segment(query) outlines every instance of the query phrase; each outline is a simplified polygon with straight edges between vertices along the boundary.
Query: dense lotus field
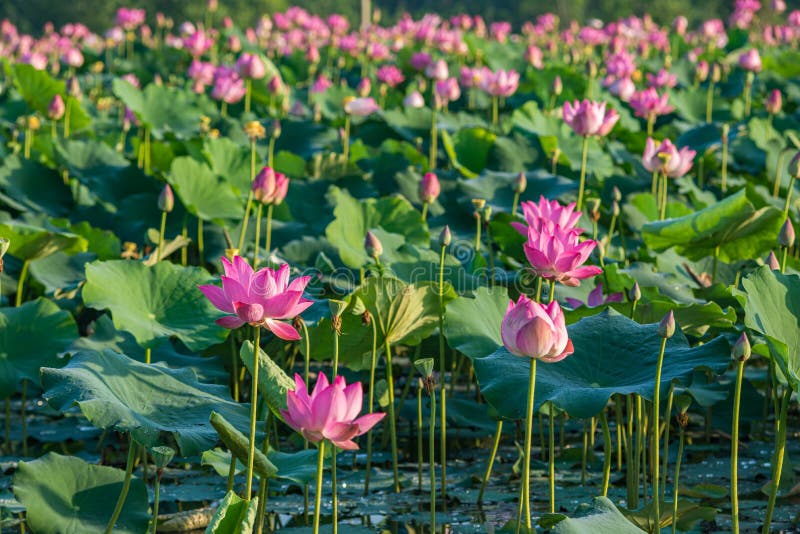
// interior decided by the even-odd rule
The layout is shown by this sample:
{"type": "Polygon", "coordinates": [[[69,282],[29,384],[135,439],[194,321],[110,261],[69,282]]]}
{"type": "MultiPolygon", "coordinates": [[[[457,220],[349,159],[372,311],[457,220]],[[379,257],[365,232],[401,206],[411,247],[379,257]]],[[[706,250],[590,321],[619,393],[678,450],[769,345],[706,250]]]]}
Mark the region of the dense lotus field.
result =
{"type": "Polygon", "coordinates": [[[584,25],[545,15],[533,21],[487,23],[479,16],[403,18],[392,26],[316,16],[300,8],[265,15],[245,29],[220,18],[212,1],[203,21],[181,22],[135,9],[120,9],[113,27],[97,35],[78,22],[24,36],[7,20],[0,25],[0,429],[0,524],[3,532],[78,533],[212,532],[463,533],[794,532],[800,529],[798,386],[800,382],[800,248],[795,238],[800,170],[800,11],[788,12],[782,1],[737,0],[734,15],[690,27],[682,17],[663,28],[647,17],[584,25]]]}

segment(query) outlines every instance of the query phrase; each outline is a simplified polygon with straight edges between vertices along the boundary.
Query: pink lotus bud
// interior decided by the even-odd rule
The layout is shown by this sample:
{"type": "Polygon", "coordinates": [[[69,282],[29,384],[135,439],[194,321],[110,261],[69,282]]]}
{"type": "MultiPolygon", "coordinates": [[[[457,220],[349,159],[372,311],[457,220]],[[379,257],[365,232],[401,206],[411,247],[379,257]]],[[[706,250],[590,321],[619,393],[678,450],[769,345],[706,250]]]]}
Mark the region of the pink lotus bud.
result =
{"type": "Polygon", "coordinates": [[[370,79],[365,77],[366,78],[362,78],[357,87],[356,91],[359,96],[363,98],[369,96],[371,91],[372,87],[370,79]]]}
{"type": "Polygon", "coordinates": [[[280,205],[285,198],[288,191],[289,180],[284,174],[275,172],[271,167],[263,167],[254,180],[252,186],[255,200],[264,204],[280,205]]]}
{"type": "Polygon", "coordinates": [[[371,231],[367,231],[365,238],[364,245],[367,255],[371,257],[376,260],[383,254],[383,247],[380,241],[371,231]]]}
{"type": "Polygon", "coordinates": [[[770,93],[765,103],[765,107],[769,114],[775,115],[780,112],[782,107],[782,95],[780,89],[773,89],[770,93]]]}
{"type": "Polygon", "coordinates": [[[365,117],[380,110],[380,108],[373,98],[369,97],[364,98],[346,98],[344,104],[344,112],[356,116],[365,117]]]}
{"type": "Polygon", "coordinates": [[[522,193],[526,190],[527,184],[527,180],[525,172],[520,172],[518,176],[514,181],[513,186],[513,191],[518,194],[522,193]]]}
{"type": "Polygon", "coordinates": [[[258,55],[249,53],[244,53],[239,56],[236,65],[237,71],[241,77],[251,79],[262,79],[266,74],[266,68],[262,60],[258,55]]]}
{"type": "Polygon", "coordinates": [[[674,19],[673,23],[673,27],[678,35],[682,36],[686,33],[688,26],[688,20],[684,15],[679,15],[674,19]]]}
{"type": "Polygon", "coordinates": [[[440,234],[439,238],[439,242],[440,246],[445,247],[450,246],[452,239],[452,235],[450,229],[448,225],[446,225],[440,234]]]}
{"type": "Polygon", "coordinates": [[[435,80],[446,80],[449,75],[449,71],[447,63],[442,59],[439,60],[428,65],[425,70],[425,73],[428,78],[435,80]]]}
{"type": "Polygon", "coordinates": [[[507,350],[517,356],[533,358],[549,363],[561,361],[575,351],[568,335],[562,310],[557,301],[552,302],[546,306],[533,301],[522,295],[516,303],[510,301],[501,325],[501,335],[503,343],[507,350]]]}
{"type": "Polygon", "coordinates": [[[782,247],[791,248],[794,244],[796,236],[795,231],[790,219],[788,217],[779,232],[778,241],[782,247]]]}
{"type": "Polygon", "coordinates": [[[709,64],[704,60],[700,60],[697,64],[695,71],[695,75],[696,79],[700,82],[705,82],[709,75],[709,68],[710,70],[709,64]]]}
{"type": "Polygon", "coordinates": [[[563,83],[561,77],[557,75],[554,79],[552,83],[552,93],[556,96],[560,96],[563,90],[563,83]]]}
{"type": "Polygon", "coordinates": [[[745,332],[742,333],[734,345],[731,352],[732,358],[737,361],[745,361],[749,359],[751,355],[751,346],[747,336],[745,332]]]}
{"type": "Polygon", "coordinates": [[[674,335],[676,327],[674,313],[671,309],[664,318],[660,321],[658,328],[658,335],[663,338],[667,339],[672,337],[674,335]]]}
{"type": "Polygon", "coordinates": [[[174,205],[175,201],[173,191],[170,185],[166,184],[162,190],[158,198],[158,207],[160,211],[169,213],[174,209],[174,205]]]}
{"type": "Polygon", "coordinates": [[[56,94],[52,99],[48,107],[48,117],[52,120],[56,121],[61,119],[64,115],[65,111],[65,104],[63,99],[60,94],[56,94]]]}
{"type": "Polygon", "coordinates": [[[743,53],[739,57],[739,66],[744,70],[756,73],[762,71],[762,63],[760,55],[757,49],[753,48],[743,53]]]}
{"type": "Polygon", "coordinates": [[[432,172],[427,172],[424,176],[419,185],[419,196],[423,203],[429,204],[435,201],[440,193],[440,184],[437,175],[432,172]]]}
{"type": "Polygon", "coordinates": [[[406,107],[417,108],[421,108],[425,106],[424,98],[418,91],[414,91],[408,95],[404,98],[403,103],[406,107]]]}
{"type": "Polygon", "coordinates": [[[770,251],[765,263],[768,265],[771,270],[776,270],[780,271],[781,267],[779,262],[774,252],[775,251],[770,251]]]}

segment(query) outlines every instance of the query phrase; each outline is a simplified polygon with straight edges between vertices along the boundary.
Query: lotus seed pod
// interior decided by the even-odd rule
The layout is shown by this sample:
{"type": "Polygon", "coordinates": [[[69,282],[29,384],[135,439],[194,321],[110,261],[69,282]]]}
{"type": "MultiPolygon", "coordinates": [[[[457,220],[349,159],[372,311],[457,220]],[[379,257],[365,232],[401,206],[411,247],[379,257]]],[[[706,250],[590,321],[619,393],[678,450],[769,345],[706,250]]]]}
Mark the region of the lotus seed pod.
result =
{"type": "Polygon", "coordinates": [[[658,332],[659,336],[666,339],[670,338],[674,335],[676,326],[675,321],[674,314],[671,309],[664,318],[660,321],[658,328],[658,332]]]}

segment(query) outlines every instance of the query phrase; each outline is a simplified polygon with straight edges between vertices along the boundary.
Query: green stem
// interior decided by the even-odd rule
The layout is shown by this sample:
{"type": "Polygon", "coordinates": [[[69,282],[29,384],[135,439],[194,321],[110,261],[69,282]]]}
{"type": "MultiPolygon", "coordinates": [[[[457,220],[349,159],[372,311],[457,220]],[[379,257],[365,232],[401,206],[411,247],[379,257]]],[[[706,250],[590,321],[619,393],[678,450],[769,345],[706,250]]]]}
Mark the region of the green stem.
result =
{"type": "Polygon", "coordinates": [[[712,123],[712,115],[714,92],[714,82],[709,82],[707,93],[706,104],[706,123],[712,123]]]}
{"type": "Polygon", "coordinates": [[[254,462],[255,454],[256,432],[258,397],[258,376],[261,326],[257,326],[255,329],[253,351],[253,371],[251,377],[251,399],[249,448],[248,457],[247,478],[246,489],[243,498],[248,501],[251,499],[254,462]]]}
{"type": "Polygon", "coordinates": [[[781,479],[785,452],[787,428],[787,414],[789,401],[792,393],[792,389],[787,387],[783,396],[779,416],[778,432],[776,436],[775,450],[773,455],[772,468],[772,483],[770,491],[770,496],[762,530],[762,534],[769,534],[773,514],[781,479]]]}
{"type": "Polygon", "coordinates": [[[634,450],[638,451],[638,438],[634,443],[634,435],[633,431],[634,425],[634,416],[633,399],[630,393],[626,398],[627,426],[628,445],[626,448],[626,471],[627,493],[627,504],[630,509],[638,509],[638,489],[637,474],[634,456],[634,450]]]}
{"type": "Polygon", "coordinates": [[[442,494],[443,500],[446,500],[447,492],[447,439],[446,432],[447,426],[446,422],[447,404],[445,392],[446,382],[444,322],[445,308],[443,299],[445,290],[444,281],[444,267],[446,250],[446,246],[442,246],[440,251],[438,295],[439,299],[439,357],[440,385],[441,397],[440,420],[441,431],[440,440],[440,453],[441,475],[442,494]]]}
{"type": "Polygon", "coordinates": [[[669,452],[670,422],[674,396],[674,392],[675,384],[671,383],[669,392],[666,412],[664,416],[665,425],[664,426],[664,439],[663,441],[665,453],[662,466],[663,474],[661,484],[661,500],[665,501],[665,491],[667,483],[667,479],[669,452]]]}
{"type": "Polygon", "coordinates": [[[723,136],[722,143],[722,157],[721,180],[721,189],[724,194],[727,189],[727,178],[728,156],[728,140],[727,136],[723,136]]]}
{"type": "Polygon", "coordinates": [[[156,534],[157,532],[158,514],[159,510],[160,490],[160,486],[161,480],[163,473],[163,469],[159,468],[157,471],[156,478],[154,484],[154,499],[152,521],[152,534],[156,534]]]}
{"type": "Polygon", "coordinates": [[[777,198],[780,192],[781,180],[783,172],[783,164],[785,152],[780,152],[776,166],[775,179],[774,177],[772,196],[775,198],[777,198]]]}
{"type": "Polygon", "coordinates": [[[428,208],[429,204],[428,202],[423,202],[421,213],[421,218],[422,216],[423,221],[425,221],[427,217],[428,208]]]}
{"type": "Polygon", "coordinates": [[[21,409],[22,436],[23,456],[27,458],[28,454],[27,417],[26,411],[27,403],[27,380],[23,379],[22,384],[21,409]]]}
{"type": "Polygon", "coordinates": [[[622,472],[623,433],[622,414],[621,395],[616,393],[615,398],[616,437],[617,468],[618,472],[622,472]]]}
{"type": "Polygon", "coordinates": [[[685,434],[683,426],[679,425],[679,443],[678,452],[675,469],[673,496],[672,525],[672,533],[675,534],[677,529],[677,515],[678,507],[679,485],[679,477],[685,441],[685,434]]]}
{"type": "Polygon", "coordinates": [[[796,176],[791,176],[789,185],[787,190],[787,194],[785,203],[783,213],[785,219],[788,215],[790,207],[790,203],[796,179],[796,176]]]}
{"type": "Polygon", "coordinates": [[[655,114],[651,113],[648,115],[647,122],[647,137],[652,137],[653,133],[655,120],[656,118],[655,114]]]}
{"type": "Polygon", "coordinates": [[[345,129],[343,139],[343,161],[344,169],[346,169],[348,164],[349,158],[350,140],[351,118],[350,114],[348,112],[345,116],[345,129]]]}
{"type": "Polygon", "coordinates": [[[553,406],[551,404],[549,412],[549,423],[548,444],[549,480],[550,502],[550,513],[555,513],[556,506],[555,491],[555,445],[554,440],[555,430],[554,426],[555,415],[553,406]]]}
{"type": "Polygon", "coordinates": [[[654,459],[652,463],[653,474],[652,479],[655,523],[654,528],[655,533],[660,533],[660,489],[659,491],[660,477],[659,473],[660,465],[660,396],[662,369],[665,350],[667,341],[666,337],[662,338],[656,372],[653,403],[652,430],[653,433],[651,446],[654,448],[654,459]]]}
{"type": "Polygon", "coordinates": [[[145,350],[145,363],[149,365],[151,362],[151,354],[152,352],[150,347],[147,347],[145,350]]]}
{"type": "Polygon", "coordinates": [[[430,170],[432,171],[436,169],[437,162],[438,140],[437,117],[438,111],[434,105],[432,112],[432,115],[430,137],[429,166],[430,170]]]}
{"type": "Polygon", "coordinates": [[[320,519],[321,499],[323,476],[325,440],[319,441],[318,452],[317,471],[314,514],[313,534],[319,534],[320,519]]]}
{"type": "Polygon", "coordinates": [[[717,270],[718,264],[718,260],[720,248],[718,244],[714,250],[713,262],[712,267],[712,285],[716,280],[717,270]]]}
{"type": "Polygon", "coordinates": [[[589,136],[584,136],[582,142],[582,147],[581,166],[578,197],[576,209],[581,210],[583,206],[585,185],[586,172],[588,149],[589,136]]]}
{"type": "Polygon", "coordinates": [[[588,437],[587,422],[585,419],[583,423],[582,440],[581,470],[581,485],[585,485],[588,474],[587,466],[588,462],[588,448],[589,450],[588,437]]]}
{"type": "Polygon", "coordinates": [[[15,302],[15,306],[17,307],[21,306],[23,299],[23,295],[24,283],[26,279],[29,267],[30,260],[25,260],[23,263],[18,280],[17,287],[15,302]]]}
{"type": "Polygon", "coordinates": [[[398,464],[398,456],[394,398],[394,385],[392,365],[391,346],[387,337],[385,340],[385,349],[387,361],[387,385],[389,397],[389,419],[391,447],[393,471],[393,483],[395,494],[400,492],[398,464]]]}
{"type": "Polygon", "coordinates": [[[607,497],[610,475],[612,458],[611,441],[611,437],[605,409],[601,412],[600,419],[603,433],[604,445],[604,468],[602,488],[602,495],[607,497]]]}
{"type": "Polygon", "coordinates": [[[10,397],[6,397],[4,404],[5,411],[4,432],[4,441],[5,445],[4,448],[6,455],[10,455],[13,453],[13,449],[10,436],[11,432],[11,406],[10,397]]]}
{"type": "Polygon", "coordinates": [[[256,213],[255,232],[254,248],[253,265],[253,270],[257,269],[259,261],[259,249],[261,230],[261,223],[263,207],[263,204],[259,202],[256,213]]]}
{"type": "Polygon", "coordinates": [[[273,215],[273,204],[269,204],[267,209],[265,245],[265,251],[269,259],[271,252],[272,223],[273,215]]]}
{"type": "Polygon", "coordinates": [[[492,118],[491,116],[492,123],[491,123],[493,127],[497,127],[498,123],[499,109],[499,97],[495,96],[492,99],[492,118]]]}
{"type": "Polygon", "coordinates": [[[781,246],[782,250],[781,273],[784,274],[786,269],[786,265],[788,256],[788,247],[782,247],[781,246]]]}
{"type": "Polygon", "coordinates": [[[338,495],[337,472],[337,453],[336,446],[331,442],[331,469],[332,503],[332,534],[338,534],[338,495]]]}
{"type": "MultiPolygon", "coordinates": [[[[368,402],[368,413],[373,413],[374,394],[375,374],[377,363],[377,328],[374,318],[371,323],[373,333],[372,354],[371,360],[368,402]]],[[[364,495],[369,494],[369,486],[371,474],[372,462],[372,441],[373,443],[372,429],[367,434],[367,456],[364,495]]]]}
{"type": "Polygon", "coordinates": [[[659,217],[662,222],[665,218],[667,204],[668,194],[668,180],[666,174],[662,174],[661,181],[661,197],[659,200],[659,217]]]}
{"type": "Polygon", "coordinates": [[[476,223],[476,231],[474,245],[476,259],[481,249],[481,241],[482,221],[483,223],[482,215],[476,211],[475,215],[476,223]]]}
{"type": "Polygon", "coordinates": [[[417,461],[418,479],[417,489],[420,494],[422,491],[423,469],[423,437],[422,433],[423,429],[422,398],[422,393],[423,385],[420,379],[417,394],[417,424],[416,428],[417,432],[417,453],[418,457],[417,461]]]}
{"type": "Polygon", "coordinates": [[[149,128],[145,128],[144,133],[144,145],[145,149],[144,156],[144,170],[145,174],[150,175],[151,173],[151,133],[149,128]]]}
{"type": "Polygon", "coordinates": [[[536,365],[537,361],[535,358],[531,358],[526,424],[524,452],[524,463],[522,477],[522,491],[523,497],[520,503],[520,507],[525,515],[525,525],[529,531],[532,525],[531,520],[530,495],[530,474],[531,444],[533,421],[535,387],[536,375],[536,365]]]}
{"type": "Polygon", "coordinates": [[[436,390],[432,388],[430,392],[431,404],[429,419],[429,462],[430,484],[430,507],[431,533],[436,533],[436,488],[435,453],[435,446],[436,406],[436,390]]]}
{"type": "Polygon", "coordinates": [[[739,516],[738,493],[738,452],[739,430],[739,420],[741,393],[745,360],[738,361],[736,383],[734,397],[732,426],[731,459],[731,501],[732,533],[739,534],[739,516]]]}
{"type": "Polygon", "coordinates": [[[117,502],[105,531],[105,534],[111,534],[124,506],[130,486],[135,457],[137,448],[132,436],[129,436],[129,448],[127,458],[125,474],[121,491],[117,502]]]}
{"type": "Polygon", "coordinates": [[[502,433],[503,423],[503,419],[498,419],[492,447],[486,470],[483,478],[477,500],[478,505],[482,504],[484,494],[490,478],[494,462],[496,457],[500,442],[502,433]]]}
{"type": "Polygon", "coordinates": [[[250,111],[251,105],[252,81],[249,77],[246,81],[246,90],[244,108],[244,112],[247,113],[250,111]]]}
{"type": "Polygon", "coordinates": [[[747,119],[751,115],[751,102],[752,82],[747,82],[745,86],[745,97],[744,114],[747,119]]]}
{"type": "Polygon", "coordinates": [[[516,215],[518,206],[519,204],[520,194],[518,191],[514,193],[511,212],[512,215],[516,215]]]}
{"type": "MultiPolygon", "coordinates": [[[[185,267],[188,262],[188,247],[185,246],[181,248],[181,265],[185,267]]],[[[188,217],[188,213],[184,213],[182,231],[181,233],[182,237],[187,238],[188,236],[188,229],[187,225],[188,217]]]]}
{"type": "Polygon", "coordinates": [[[162,214],[159,234],[159,238],[157,252],[157,261],[161,261],[163,253],[163,249],[165,232],[167,217],[167,212],[163,210],[162,214]]]}

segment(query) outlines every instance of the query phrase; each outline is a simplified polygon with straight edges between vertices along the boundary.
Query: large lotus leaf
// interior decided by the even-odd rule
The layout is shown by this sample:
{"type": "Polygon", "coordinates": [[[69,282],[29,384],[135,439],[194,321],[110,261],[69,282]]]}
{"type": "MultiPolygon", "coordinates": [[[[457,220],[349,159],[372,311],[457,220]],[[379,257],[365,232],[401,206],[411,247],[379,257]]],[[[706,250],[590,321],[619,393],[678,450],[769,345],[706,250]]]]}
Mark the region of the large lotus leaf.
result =
{"type": "Polygon", "coordinates": [[[445,318],[445,332],[449,346],[457,350],[472,359],[485,357],[495,351],[502,342],[500,338],[500,324],[510,301],[507,290],[503,287],[490,288],[482,287],[475,292],[475,298],[460,298],[449,304],[445,318]]]}
{"type": "MultiPolygon", "coordinates": [[[[108,505],[121,493],[126,471],[110,467],[90,464],[77,457],[60,455],[53,452],[30,462],[20,462],[14,477],[14,495],[26,508],[26,522],[33,532],[44,534],[82,534],[92,532],[103,532],[111,518],[113,507],[108,505]]],[[[132,478],[127,498],[114,528],[114,533],[127,534],[140,534],[147,529],[150,517],[148,511],[149,503],[146,485],[140,478],[132,478]]]]}
{"type": "MultiPolygon", "coordinates": [[[[294,381],[283,370],[263,349],[259,348],[258,354],[259,358],[258,381],[260,395],[266,400],[267,405],[275,417],[283,422],[283,417],[279,410],[287,410],[287,391],[295,389],[294,381]]],[[[253,376],[253,345],[252,341],[245,341],[240,350],[240,358],[249,372],[253,376]]]]}
{"type": "MultiPolygon", "coordinates": [[[[612,501],[605,497],[595,497],[590,510],[584,510],[585,514],[579,517],[571,518],[565,516],[552,528],[552,532],[559,534],[640,534],[644,532],[626,518],[615,506],[612,501]]],[[[551,517],[547,520],[556,519],[560,516],[551,517]]]]}
{"type": "MultiPolygon", "coordinates": [[[[658,324],[639,324],[612,310],[607,310],[597,315],[585,318],[567,328],[576,352],[556,364],[537,364],[536,407],[550,401],[575,417],[591,417],[600,412],[614,393],[636,393],[647,399],[652,399],[655,371],[661,340],[657,332],[658,324]]],[[[474,323],[478,339],[470,341],[468,347],[475,347],[475,354],[464,353],[472,359],[481,390],[488,402],[504,417],[514,419],[523,418],[527,394],[530,359],[512,356],[503,346],[500,336],[501,314],[497,314],[498,304],[493,309],[485,304],[490,299],[486,295],[471,314],[449,314],[447,328],[465,331],[474,323]],[[488,355],[476,354],[489,346],[490,335],[497,349],[488,355]],[[487,317],[476,319],[479,314],[496,314],[493,322],[487,317]],[[492,323],[497,324],[495,332],[490,332],[492,323]]],[[[662,389],[666,389],[673,380],[685,381],[695,368],[710,368],[720,373],[726,368],[730,360],[727,341],[720,337],[698,347],[691,347],[682,332],[678,331],[668,342],[662,372],[662,389]]]]}
{"type": "Polygon", "coordinates": [[[70,127],[73,131],[81,129],[89,125],[91,121],[89,117],[82,108],[79,101],[66,93],[66,85],[64,81],[55,79],[46,71],[37,69],[29,64],[18,63],[13,66],[14,83],[20,94],[29,106],[46,117],[48,109],[53,97],[57,94],[61,95],[65,102],[70,107],[70,127]]]}
{"type": "MultiPolygon", "coordinates": [[[[225,137],[207,138],[204,147],[204,151],[212,170],[217,176],[222,177],[245,195],[250,191],[251,183],[251,155],[249,149],[225,137]]],[[[257,157],[257,164],[261,160],[257,157]]],[[[256,173],[260,170],[257,166],[256,173]]]]}
{"type": "Polygon", "coordinates": [[[773,271],[767,266],[762,266],[741,280],[747,299],[745,305],[745,325],[765,335],[772,353],[785,378],[795,391],[800,390],[800,278],[796,275],[786,275],[773,271]]]}
{"type": "Polygon", "coordinates": [[[16,210],[24,212],[43,213],[52,216],[62,216],[69,213],[73,205],[73,199],[72,194],[68,186],[64,185],[62,177],[55,171],[32,160],[20,159],[16,154],[6,158],[3,165],[0,169],[0,202],[16,210]]]}
{"type": "Polygon", "coordinates": [[[642,230],[643,238],[647,246],[657,251],[662,251],[674,246],[679,254],[696,261],[714,253],[715,248],[719,246],[719,259],[728,262],[761,256],[774,246],[776,238],[783,223],[783,217],[780,210],[767,204],[754,190],[748,187],[715,204],[689,215],[673,219],[645,224],[642,230]]]}
{"type": "MultiPolygon", "coordinates": [[[[369,369],[371,365],[373,340],[373,333],[372,326],[364,326],[361,316],[350,313],[349,309],[342,316],[342,334],[339,339],[339,360],[340,364],[354,371],[359,371],[369,369]]],[[[318,361],[330,361],[333,353],[333,332],[329,315],[326,308],[326,315],[319,319],[316,324],[307,326],[309,334],[311,358],[318,361]]],[[[383,335],[376,323],[377,331],[376,345],[379,351],[383,346],[383,335]]],[[[300,348],[303,353],[305,352],[305,344],[301,343],[300,348]]]]}
{"type": "Polygon", "coordinates": [[[460,130],[452,136],[445,131],[441,131],[442,145],[453,166],[460,171],[462,175],[468,178],[473,178],[486,168],[490,151],[494,145],[497,135],[483,128],[470,128],[460,130]]]}
{"type": "Polygon", "coordinates": [[[144,90],[139,90],[127,81],[116,77],[113,81],[113,91],[116,96],[139,117],[143,125],[149,128],[155,138],[162,139],[167,132],[172,132],[177,138],[190,139],[199,133],[201,124],[201,118],[207,107],[203,101],[190,91],[162,85],[150,84],[146,86],[144,90]]]}
{"type": "Polygon", "coordinates": [[[10,240],[9,254],[25,261],[31,261],[45,257],[60,251],[69,254],[87,251],[88,241],[83,237],[69,232],[53,230],[13,220],[0,224],[0,237],[10,240]]]}
{"type": "Polygon", "coordinates": [[[60,369],[43,368],[41,372],[42,385],[45,389],[44,397],[54,409],[63,411],[74,405],[78,405],[85,417],[98,428],[110,428],[122,432],[130,432],[136,441],[148,447],[177,444],[183,457],[198,454],[213,447],[217,441],[217,434],[208,421],[213,410],[220,413],[237,428],[249,429],[248,405],[234,403],[230,398],[228,387],[200,383],[192,370],[172,370],[160,364],[144,364],[111,350],[80,352],[74,356],[68,365],[60,369]]]}
{"type": "MultiPolygon", "coordinates": [[[[518,177],[520,173],[506,173],[487,171],[476,179],[459,181],[459,189],[464,195],[465,200],[476,198],[485,199],[490,206],[496,211],[510,211],[513,201],[513,183],[518,177]]],[[[574,190],[577,186],[576,182],[549,173],[542,170],[525,172],[527,183],[526,191],[520,195],[520,201],[531,200],[538,201],[540,196],[544,196],[550,199],[556,198],[567,192],[574,190]]],[[[466,208],[471,214],[473,209],[472,203],[467,203],[466,208]]]]}
{"type": "Polygon", "coordinates": [[[116,328],[132,333],[142,347],[153,348],[174,335],[192,351],[202,350],[225,339],[227,331],[213,322],[220,314],[198,289],[198,285],[208,283],[211,278],[206,270],[196,267],[186,267],[162,261],[150,268],[140,262],[125,260],[111,260],[91,263],[86,266],[86,284],[83,289],[83,298],[86,305],[99,310],[110,309],[116,328]]]}
{"type": "Polygon", "coordinates": [[[69,313],[60,309],[51,301],[41,298],[13,308],[9,307],[0,308],[0,397],[7,398],[18,389],[21,381],[25,379],[38,384],[40,367],[58,367],[66,361],[58,356],[79,336],[75,322],[69,313]]]}
{"type": "Polygon", "coordinates": [[[49,226],[64,230],[83,237],[88,242],[87,251],[94,254],[101,260],[116,259],[120,257],[121,247],[120,239],[111,231],[93,227],[89,223],[85,221],[73,224],[67,219],[50,219],[49,226]]]}
{"type": "Polygon", "coordinates": [[[256,520],[258,501],[257,497],[251,500],[246,500],[241,498],[231,491],[228,491],[223,499],[205,531],[206,534],[249,534],[253,531],[253,527],[256,520]]]}
{"type": "Polygon", "coordinates": [[[338,250],[344,264],[352,268],[361,268],[369,259],[364,249],[364,239],[367,231],[380,228],[387,232],[401,236],[405,241],[418,245],[427,245],[430,238],[427,227],[419,212],[404,198],[397,196],[359,200],[353,197],[346,191],[332,186],[327,195],[330,204],[334,205],[334,221],[329,224],[325,231],[326,237],[338,250]]]}
{"type": "Polygon", "coordinates": [[[244,210],[243,204],[230,183],[218,176],[206,165],[188,156],[174,159],[167,179],[189,213],[204,220],[211,221],[227,219],[238,219],[242,217],[244,210]]]}

